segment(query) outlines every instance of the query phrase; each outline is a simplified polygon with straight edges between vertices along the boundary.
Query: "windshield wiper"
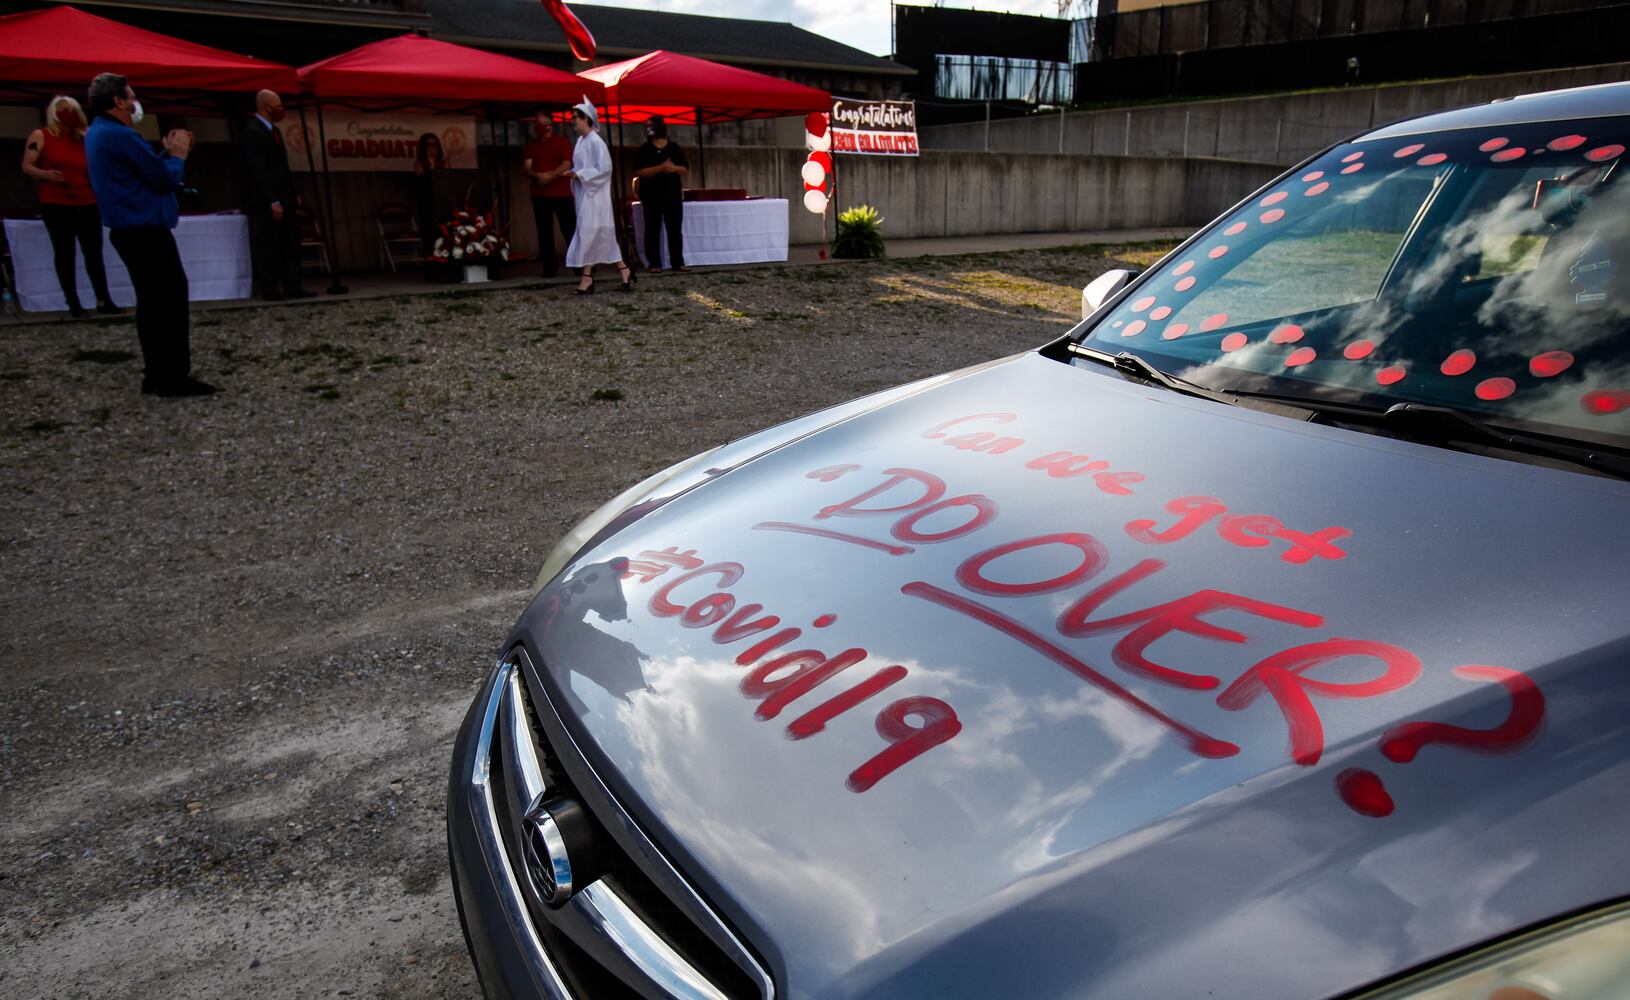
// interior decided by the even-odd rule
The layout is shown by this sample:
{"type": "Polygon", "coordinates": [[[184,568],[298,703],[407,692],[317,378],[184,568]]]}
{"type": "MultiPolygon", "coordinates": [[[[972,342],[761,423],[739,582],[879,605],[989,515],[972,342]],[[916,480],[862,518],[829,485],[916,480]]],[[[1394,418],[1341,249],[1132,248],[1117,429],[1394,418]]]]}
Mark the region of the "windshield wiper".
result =
{"type": "Polygon", "coordinates": [[[1622,457],[1587,446],[1572,444],[1534,433],[1519,431],[1491,424],[1479,417],[1456,408],[1415,402],[1399,402],[1383,409],[1359,404],[1241,391],[1240,397],[1277,401],[1309,409],[1329,421],[1359,423],[1384,426],[1408,439],[1440,444],[1450,441],[1474,442],[1522,454],[1552,459],[1617,478],[1630,480],[1630,457],[1622,457]]]}
{"type": "Polygon", "coordinates": [[[1570,444],[1538,435],[1494,426],[1477,417],[1455,408],[1411,402],[1400,402],[1380,412],[1380,417],[1389,425],[1436,430],[1442,437],[1485,442],[1507,450],[1559,460],[1619,478],[1630,480],[1630,458],[1620,458],[1589,447],[1570,444]]]}
{"type": "Polygon", "coordinates": [[[1309,421],[1317,415],[1316,410],[1294,403],[1264,399],[1248,399],[1232,393],[1211,389],[1158,368],[1139,355],[1124,351],[1117,354],[1112,354],[1074,343],[1069,347],[1072,353],[1136,378],[1159,385],[1172,391],[1234,406],[1245,406],[1309,421]]]}

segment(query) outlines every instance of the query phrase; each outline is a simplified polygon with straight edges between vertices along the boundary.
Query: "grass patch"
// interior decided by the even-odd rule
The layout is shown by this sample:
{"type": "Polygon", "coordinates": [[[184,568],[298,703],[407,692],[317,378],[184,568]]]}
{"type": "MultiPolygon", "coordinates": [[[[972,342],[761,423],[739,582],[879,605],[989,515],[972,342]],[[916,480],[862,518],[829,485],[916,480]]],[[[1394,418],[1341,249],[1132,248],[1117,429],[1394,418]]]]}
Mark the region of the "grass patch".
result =
{"type": "Polygon", "coordinates": [[[19,382],[27,380],[30,376],[26,370],[13,370],[0,373],[0,380],[11,382],[19,382]]]}
{"type": "Polygon", "coordinates": [[[42,419],[33,421],[23,426],[22,430],[26,433],[43,435],[57,432],[65,428],[67,424],[60,422],[42,419]]]}
{"type": "Polygon", "coordinates": [[[318,383],[319,384],[310,384],[302,387],[302,391],[312,395],[319,399],[332,401],[341,398],[341,394],[335,385],[318,383]]]}
{"type": "Polygon", "coordinates": [[[107,365],[118,364],[133,360],[135,356],[133,352],[114,350],[77,350],[70,358],[71,363],[90,363],[107,365]]]}
{"type": "Polygon", "coordinates": [[[192,320],[192,326],[195,328],[213,327],[222,325],[223,320],[216,318],[200,318],[192,320]]]}
{"type": "Polygon", "coordinates": [[[624,394],[620,388],[603,388],[594,390],[589,397],[592,401],[599,401],[616,402],[624,399],[624,394]]]}

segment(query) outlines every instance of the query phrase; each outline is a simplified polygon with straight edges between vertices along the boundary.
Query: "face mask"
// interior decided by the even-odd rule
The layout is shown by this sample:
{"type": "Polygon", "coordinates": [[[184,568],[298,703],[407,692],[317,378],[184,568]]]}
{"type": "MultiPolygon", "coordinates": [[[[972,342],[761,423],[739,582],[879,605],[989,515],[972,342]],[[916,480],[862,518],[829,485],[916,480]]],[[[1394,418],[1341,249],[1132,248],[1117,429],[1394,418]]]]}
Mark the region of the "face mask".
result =
{"type": "Polygon", "coordinates": [[[133,101],[133,109],[131,113],[131,125],[139,124],[144,119],[144,111],[140,101],[133,101]]]}
{"type": "Polygon", "coordinates": [[[74,127],[78,125],[79,121],[79,115],[70,108],[64,107],[57,112],[57,122],[61,125],[67,127],[74,127]]]}
{"type": "Polygon", "coordinates": [[[286,112],[284,108],[280,106],[268,110],[266,116],[269,121],[275,123],[282,122],[286,116],[286,112]]]}

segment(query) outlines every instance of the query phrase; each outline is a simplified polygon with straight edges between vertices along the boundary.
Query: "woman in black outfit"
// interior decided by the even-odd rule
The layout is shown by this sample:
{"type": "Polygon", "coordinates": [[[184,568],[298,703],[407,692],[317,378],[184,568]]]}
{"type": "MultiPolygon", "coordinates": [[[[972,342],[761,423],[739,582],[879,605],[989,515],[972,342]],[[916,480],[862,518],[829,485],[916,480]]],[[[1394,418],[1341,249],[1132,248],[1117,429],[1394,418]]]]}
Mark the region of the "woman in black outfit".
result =
{"type": "Polygon", "coordinates": [[[688,161],[682,149],[668,139],[665,121],[661,116],[652,116],[646,123],[647,140],[635,154],[634,175],[638,179],[638,191],[644,215],[645,253],[648,270],[654,273],[662,270],[658,238],[666,227],[669,267],[679,271],[688,271],[683,255],[682,227],[683,223],[683,183],[688,171],[688,161]]]}
{"type": "Polygon", "coordinates": [[[428,131],[419,137],[416,149],[414,186],[417,223],[421,239],[421,256],[425,259],[427,270],[432,263],[431,255],[439,233],[439,176],[447,167],[439,137],[428,131]]]}

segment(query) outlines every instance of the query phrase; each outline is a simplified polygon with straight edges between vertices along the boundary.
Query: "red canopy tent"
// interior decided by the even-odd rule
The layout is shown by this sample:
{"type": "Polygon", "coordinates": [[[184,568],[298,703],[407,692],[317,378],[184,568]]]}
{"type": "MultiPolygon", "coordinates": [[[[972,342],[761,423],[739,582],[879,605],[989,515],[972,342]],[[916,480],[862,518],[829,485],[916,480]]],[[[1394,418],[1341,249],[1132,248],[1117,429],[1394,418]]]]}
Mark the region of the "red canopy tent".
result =
{"type": "Polygon", "coordinates": [[[0,16],[0,100],[34,99],[63,91],[81,97],[93,76],[110,71],[127,76],[148,107],[191,104],[220,112],[220,92],[252,92],[263,88],[292,91],[297,83],[292,67],[211,48],[129,26],[66,6],[0,16]]]}
{"type": "Polygon", "coordinates": [[[553,105],[572,105],[587,96],[597,103],[605,99],[603,88],[564,71],[506,56],[410,34],[375,42],[298,69],[300,91],[317,99],[354,107],[384,110],[427,109],[493,116],[495,104],[553,105]]]}
{"type": "MultiPolygon", "coordinates": [[[[334,227],[332,186],[321,106],[326,102],[364,110],[387,111],[412,110],[461,114],[504,123],[506,147],[509,120],[531,114],[538,105],[568,106],[588,97],[597,102],[604,100],[604,89],[572,74],[524,60],[410,34],[374,42],[298,69],[301,96],[312,98],[316,106],[330,234],[334,227]]],[[[493,185],[506,224],[508,207],[502,182],[493,185]]],[[[344,289],[336,276],[331,292],[344,289]]],[[[495,166],[494,173],[502,177],[502,166],[495,166]]]]}
{"type": "Polygon", "coordinates": [[[707,123],[831,111],[832,101],[830,92],[776,77],[659,49],[638,58],[589,69],[577,75],[605,87],[609,121],[642,121],[654,114],[679,120],[690,118],[707,123]]]}

